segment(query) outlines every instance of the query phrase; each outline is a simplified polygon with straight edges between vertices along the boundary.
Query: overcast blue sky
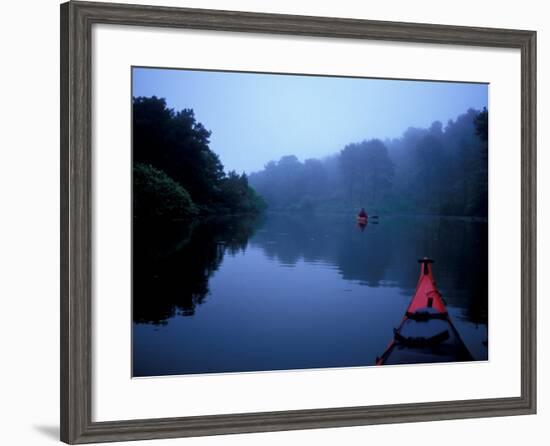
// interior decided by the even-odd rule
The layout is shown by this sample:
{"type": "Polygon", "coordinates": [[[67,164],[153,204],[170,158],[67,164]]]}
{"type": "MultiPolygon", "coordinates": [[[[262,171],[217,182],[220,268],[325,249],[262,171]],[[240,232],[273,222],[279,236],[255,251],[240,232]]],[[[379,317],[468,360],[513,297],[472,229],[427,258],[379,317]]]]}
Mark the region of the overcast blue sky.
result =
{"type": "Polygon", "coordinates": [[[320,158],[340,151],[346,144],[372,138],[386,139],[399,136],[409,127],[428,127],[435,119],[444,123],[471,108],[480,109],[488,105],[488,85],[482,84],[302,76],[141,68],[133,68],[133,96],[160,96],[166,99],[168,106],[175,109],[192,108],[198,121],[212,132],[210,148],[218,154],[226,169],[249,173],[261,169],[269,160],[276,160],[285,155],[295,154],[300,160],[313,157],[320,158]]]}

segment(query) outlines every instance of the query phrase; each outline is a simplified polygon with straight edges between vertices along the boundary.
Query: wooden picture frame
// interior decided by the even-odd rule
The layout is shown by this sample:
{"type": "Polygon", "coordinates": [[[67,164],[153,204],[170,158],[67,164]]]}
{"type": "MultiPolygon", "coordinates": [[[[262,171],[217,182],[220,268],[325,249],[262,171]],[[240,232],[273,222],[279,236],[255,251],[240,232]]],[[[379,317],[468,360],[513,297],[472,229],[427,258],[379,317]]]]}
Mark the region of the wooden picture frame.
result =
{"type": "Polygon", "coordinates": [[[61,6],[61,440],[71,444],[80,443],[178,437],[406,422],[448,419],[533,414],[536,410],[536,127],[536,32],[530,31],[434,25],[223,11],[83,2],[69,2],[61,6]],[[91,29],[94,24],[109,24],[310,36],[508,48],[521,50],[521,353],[521,396],[517,397],[306,410],[99,422],[92,421],[91,293],[92,185],[91,138],[92,71],[91,54],[92,50],[91,29]]]}

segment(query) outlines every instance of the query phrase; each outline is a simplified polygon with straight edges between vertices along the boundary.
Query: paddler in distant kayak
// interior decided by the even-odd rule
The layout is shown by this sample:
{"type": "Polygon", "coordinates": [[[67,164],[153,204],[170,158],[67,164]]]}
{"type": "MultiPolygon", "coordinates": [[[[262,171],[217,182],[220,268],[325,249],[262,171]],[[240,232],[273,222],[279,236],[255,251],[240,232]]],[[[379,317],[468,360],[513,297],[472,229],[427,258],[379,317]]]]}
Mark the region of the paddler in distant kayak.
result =
{"type": "Polygon", "coordinates": [[[361,208],[361,210],[357,216],[357,223],[360,227],[362,230],[367,225],[368,217],[368,216],[364,208],[361,208]]]}

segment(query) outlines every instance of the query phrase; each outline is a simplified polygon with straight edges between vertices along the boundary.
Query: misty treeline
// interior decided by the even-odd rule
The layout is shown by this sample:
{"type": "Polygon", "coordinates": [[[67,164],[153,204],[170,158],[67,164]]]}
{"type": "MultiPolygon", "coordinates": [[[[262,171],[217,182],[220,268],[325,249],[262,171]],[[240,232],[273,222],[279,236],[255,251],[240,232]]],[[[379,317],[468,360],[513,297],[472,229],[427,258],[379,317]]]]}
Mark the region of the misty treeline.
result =
{"type": "Polygon", "coordinates": [[[192,218],[196,216],[213,214],[220,215],[250,213],[256,213],[264,209],[266,205],[262,198],[249,186],[247,175],[231,171],[226,173],[218,156],[209,147],[210,132],[195,118],[193,110],[187,109],[176,111],[167,107],[165,99],[154,97],[133,97],[133,191],[134,215],[138,217],[167,217],[192,218]]]}
{"type": "Polygon", "coordinates": [[[264,169],[249,176],[250,183],[269,205],[270,210],[295,211],[347,211],[364,206],[368,212],[405,213],[475,216],[487,216],[488,182],[488,112],[471,109],[443,126],[438,120],[428,128],[408,128],[400,138],[382,140],[374,139],[348,144],[337,154],[321,159],[307,159],[302,162],[294,155],[284,156],[277,161],[271,161],[265,165],[264,169]]]}

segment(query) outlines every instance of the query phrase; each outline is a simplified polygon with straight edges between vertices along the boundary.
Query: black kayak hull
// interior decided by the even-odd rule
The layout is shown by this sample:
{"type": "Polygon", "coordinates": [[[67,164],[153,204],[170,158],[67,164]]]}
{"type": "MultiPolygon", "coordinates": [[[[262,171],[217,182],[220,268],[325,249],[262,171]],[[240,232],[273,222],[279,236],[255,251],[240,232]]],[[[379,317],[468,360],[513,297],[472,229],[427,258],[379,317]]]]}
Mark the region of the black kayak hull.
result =
{"type": "Polygon", "coordinates": [[[394,337],[390,345],[381,357],[377,359],[377,365],[390,365],[420,363],[431,363],[473,361],[473,359],[447,314],[441,318],[437,318],[422,320],[416,320],[407,316],[394,332],[394,337]]]}

